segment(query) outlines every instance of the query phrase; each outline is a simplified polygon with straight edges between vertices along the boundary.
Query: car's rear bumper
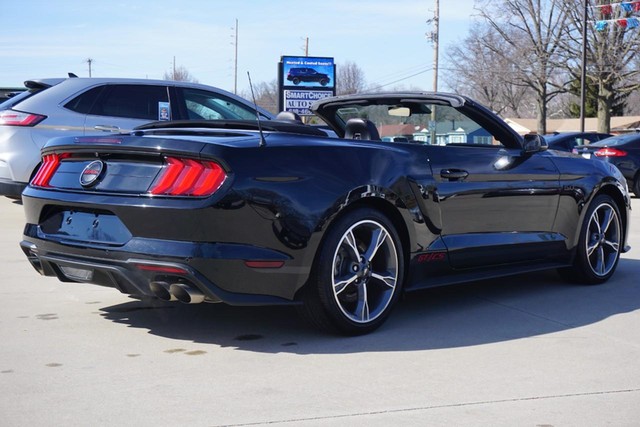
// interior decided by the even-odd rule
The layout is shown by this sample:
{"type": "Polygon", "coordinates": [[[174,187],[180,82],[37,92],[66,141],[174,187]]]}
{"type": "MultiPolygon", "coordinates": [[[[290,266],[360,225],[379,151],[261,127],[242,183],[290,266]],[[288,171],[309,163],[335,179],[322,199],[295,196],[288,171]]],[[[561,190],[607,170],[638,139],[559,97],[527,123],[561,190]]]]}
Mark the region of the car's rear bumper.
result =
{"type": "Polygon", "coordinates": [[[64,282],[83,282],[116,288],[122,293],[134,296],[153,296],[172,301],[176,298],[163,298],[158,292],[158,282],[167,286],[178,284],[202,296],[203,302],[222,302],[232,305],[272,305],[295,304],[293,289],[283,292],[283,285],[292,284],[300,269],[287,267],[287,256],[275,251],[245,245],[162,241],[134,238],[123,247],[99,248],[77,242],[58,242],[42,239],[37,226],[29,225],[25,228],[25,239],[19,244],[34,268],[42,275],[53,276],[64,282]],[[254,286],[253,291],[241,288],[247,284],[254,286]],[[293,296],[288,299],[282,293],[293,296]]]}
{"type": "Polygon", "coordinates": [[[17,182],[5,179],[0,178],[0,195],[16,199],[20,199],[22,191],[24,190],[28,183],[17,182]]]}

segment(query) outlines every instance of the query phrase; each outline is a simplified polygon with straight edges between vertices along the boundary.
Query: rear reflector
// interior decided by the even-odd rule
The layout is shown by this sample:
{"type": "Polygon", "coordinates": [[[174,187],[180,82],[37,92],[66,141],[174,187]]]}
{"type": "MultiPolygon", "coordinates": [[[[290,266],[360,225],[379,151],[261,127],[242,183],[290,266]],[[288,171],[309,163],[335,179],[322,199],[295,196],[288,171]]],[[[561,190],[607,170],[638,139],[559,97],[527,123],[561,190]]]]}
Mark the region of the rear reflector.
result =
{"type": "Polygon", "coordinates": [[[188,272],[182,268],[158,265],[148,264],[134,264],[139,269],[145,271],[149,271],[161,273],[178,274],[188,274],[188,272]]]}
{"type": "Polygon", "coordinates": [[[150,189],[150,193],[154,195],[185,196],[192,196],[201,197],[210,196],[221,186],[225,179],[226,175],[222,168],[216,163],[211,161],[203,161],[191,159],[182,159],[174,157],[166,157],[166,164],[150,189]]]}
{"type": "Polygon", "coordinates": [[[283,261],[257,261],[253,260],[255,261],[245,261],[245,265],[248,267],[253,268],[280,268],[284,266],[285,262],[283,261]]]}
{"type": "Polygon", "coordinates": [[[624,151],[613,148],[605,147],[595,152],[594,155],[598,157],[623,157],[627,155],[628,154],[624,151]]]}
{"type": "Polygon", "coordinates": [[[11,110],[0,111],[0,125],[28,127],[34,126],[46,118],[46,116],[41,115],[22,112],[11,110]]]}

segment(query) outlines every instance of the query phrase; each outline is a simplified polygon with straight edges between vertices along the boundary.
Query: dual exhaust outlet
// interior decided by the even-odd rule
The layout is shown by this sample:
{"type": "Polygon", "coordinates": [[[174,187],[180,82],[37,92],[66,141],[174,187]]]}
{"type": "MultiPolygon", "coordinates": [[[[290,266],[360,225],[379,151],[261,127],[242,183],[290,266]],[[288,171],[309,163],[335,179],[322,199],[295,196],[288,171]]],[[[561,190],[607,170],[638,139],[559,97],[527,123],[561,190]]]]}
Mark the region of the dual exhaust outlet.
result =
{"type": "Polygon", "coordinates": [[[186,304],[196,304],[204,302],[205,298],[204,294],[198,290],[184,283],[175,283],[169,284],[168,282],[158,281],[150,282],[150,289],[156,297],[164,301],[179,301],[186,304]]]}

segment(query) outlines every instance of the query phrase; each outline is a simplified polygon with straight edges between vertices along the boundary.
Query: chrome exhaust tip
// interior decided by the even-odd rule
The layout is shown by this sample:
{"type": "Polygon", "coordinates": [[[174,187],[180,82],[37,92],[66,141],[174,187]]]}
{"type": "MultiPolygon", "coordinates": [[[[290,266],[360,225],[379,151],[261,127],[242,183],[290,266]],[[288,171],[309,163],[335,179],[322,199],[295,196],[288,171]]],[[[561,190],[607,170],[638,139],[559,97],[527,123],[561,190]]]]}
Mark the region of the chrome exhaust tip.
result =
{"type": "Polygon", "coordinates": [[[155,296],[160,299],[164,301],[176,301],[177,299],[170,291],[170,287],[169,283],[160,281],[154,281],[149,284],[150,289],[155,296]]]}
{"type": "Polygon", "coordinates": [[[169,290],[170,294],[179,301],[183,303],[190,304],[196,304],[204,302],[205,298],[204,294],[198,290],[193,288],[187,284],[181,283],[175,283],[170,285],[169,290]]]}

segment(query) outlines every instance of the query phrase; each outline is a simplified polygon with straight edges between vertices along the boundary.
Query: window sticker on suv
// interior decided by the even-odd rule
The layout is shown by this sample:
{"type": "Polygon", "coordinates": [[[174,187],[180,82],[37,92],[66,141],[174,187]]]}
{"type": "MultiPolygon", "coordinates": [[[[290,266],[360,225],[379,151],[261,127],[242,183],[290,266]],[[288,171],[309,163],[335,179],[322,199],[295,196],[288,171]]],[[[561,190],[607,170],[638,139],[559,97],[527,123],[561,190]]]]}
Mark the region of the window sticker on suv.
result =
{"type": "Polygon", "coordinates": [[[171,116],[170,103],[168,102],[158,102],[158,109],[159,115],[158,120],[161,121],[167,121],[171,120],[171,116]]]}

